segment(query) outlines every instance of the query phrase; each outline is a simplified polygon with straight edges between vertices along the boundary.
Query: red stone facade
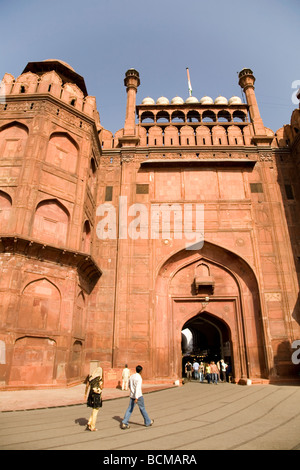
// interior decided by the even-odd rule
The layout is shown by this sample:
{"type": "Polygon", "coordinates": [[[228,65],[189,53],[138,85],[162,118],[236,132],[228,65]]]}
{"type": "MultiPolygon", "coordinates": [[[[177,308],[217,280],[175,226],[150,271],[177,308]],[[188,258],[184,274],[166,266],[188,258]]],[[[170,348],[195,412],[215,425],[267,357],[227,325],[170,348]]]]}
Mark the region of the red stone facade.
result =
{"type": "Polygon", "coordinates": [[[0,123],[0,388],[62,387],[79,383],[99,361],[105,370],[106,385],[118,385],[125,362],[132,370],[138,362],[144,366],[144,380],[151,382],[174,382],[182,377],[184,329],[189,327],[199,356],[207,348],[231,362],[234,380],[239,383],[297,380],[300,366],[292,362],[293,342],[300,339],[299,284],[299,224],[300,109],[295,109],[290,123],[275,133],[264,126],[255,97],[253,72],[248,68],[240,71],[239,82],[245,94],[246,104],[237,98],[197,99],[145,99],[137,106],[136,99],[140,79],[137,70],[129,69],[125,77],[127,104],[124,128],[113,134],[102,127],[94,98],[88,95],[83,78],[68,65],[59,60],[29,63],[18,79],[6,73],[1,84],[0,123]],[[173,215],[189,208],[193,217],[197,203],[204,211],[204,244],[189,248],[179,232],[173,215]],[[153,208],[171,208],[170,233],[166,235],[161,225],[151,227],[153,208]]]}

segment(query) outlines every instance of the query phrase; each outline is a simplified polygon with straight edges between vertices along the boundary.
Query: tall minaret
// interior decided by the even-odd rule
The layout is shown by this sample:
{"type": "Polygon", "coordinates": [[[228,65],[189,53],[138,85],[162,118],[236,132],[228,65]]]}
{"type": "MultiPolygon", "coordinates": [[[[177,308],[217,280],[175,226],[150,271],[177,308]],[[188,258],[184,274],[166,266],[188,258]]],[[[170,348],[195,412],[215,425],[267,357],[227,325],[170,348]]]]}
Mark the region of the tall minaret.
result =
{"type": "Polygon", "coordinates": [[[124,84],[127,88],[127,102],[126,115],[124,129],[124,135],[122,139],[120,139],[123,146],[130,146],[138,144],[139,139],[136,133],[135,117],[136,111],[136,99],[137,89],[140,84],[139,72],[132,68],[127,71],[125,75],[124,84]]]}
{"type": "Polygon", "coordinates": [[[255,137],[254,135],[254,139],[256,143],[263,144],[269,143],[270,137],[267,136],[265,127],[261,118],[255,94],[254,88],[255,78],[251,69],[245,68],[239,73],[239,84],[244,91],[249,108],[250,118],[253,126],[255,137]]]}

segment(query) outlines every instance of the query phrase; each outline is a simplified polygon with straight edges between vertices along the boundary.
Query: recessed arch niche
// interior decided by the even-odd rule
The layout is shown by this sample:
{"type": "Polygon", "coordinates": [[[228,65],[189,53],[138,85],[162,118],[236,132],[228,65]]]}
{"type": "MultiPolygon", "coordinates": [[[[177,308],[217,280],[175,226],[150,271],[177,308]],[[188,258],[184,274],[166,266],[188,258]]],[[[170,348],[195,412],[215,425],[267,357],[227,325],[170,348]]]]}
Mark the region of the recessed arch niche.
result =
{"type": "Polygon", "coordinates": [[[55,199],[50,199],[39,202],[34,217],[32,233],[33,237],[45,243],[65,246],[67,241],[69,221],[69,213],[65,206],[55,199]]]}
{"type": "Polygon", "coordinates": [[[268,367],[264,331],[262,319],[259,289],[257,280],[253,270],[247,262],[237,254],[219,246],[206,241],[200,251],[182,250],[174,254],[161,265],[156,281],[155,324],[153,366],[159,378],[180,378],[182,365],[181,336],[182,329],[190,320],[206,311],[212,317],[228,325],[232,346],[235,380],[259,379],[266,378],[268,374],[268,367]],[[200,263],[207,266],[207,273],[214,283],[213,293],[209,289],[211,282],[207,283],[207,293],[205,289],[205,282],[200,294],[194,291],[195,272],[200,263]]]}
{"type": "Polygon", "coordinates": [[[57,132],[52,134],[49,141],[46,154],[45,161],[58,167],[71,173],[75,173],[77,168],[78,152],[78,145],[75,141],[68,133],[57,132]]]}

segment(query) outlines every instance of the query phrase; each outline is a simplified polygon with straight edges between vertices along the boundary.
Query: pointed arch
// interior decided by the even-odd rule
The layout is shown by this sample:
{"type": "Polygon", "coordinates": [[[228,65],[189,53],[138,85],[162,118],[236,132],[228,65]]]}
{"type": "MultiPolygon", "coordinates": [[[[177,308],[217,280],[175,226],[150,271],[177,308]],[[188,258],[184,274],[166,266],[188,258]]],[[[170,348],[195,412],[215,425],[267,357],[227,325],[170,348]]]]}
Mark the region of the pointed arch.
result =
{"type": "Polygon", "coordinates": [[[17,121],[13,121],[0,128],[0,154],[2,159],[9,158],[22,157],[24,154],[28,137],[29,131],[27,127],[23,124],[17,121]]]}
{"type": "Polygon", "coordinates": [[[91,226],[89,220],[85,220],[84,224],[83,225],[83,229],[81,245],[81,251],[90,253],[91,235],[91,226]]]}
{"type": "Polygon", "coordinates": [[[50,137],[48,144],[45,161],[71,173],[75,173],[77,169],[79,146],[77,142],[66,132],[54,132],[50,137]]]}
{"type": "Polygon", "coordinates": [[[61,302],[61,295],[60,291],[56,285],[46,278],[39,278],[26,284],[22,292],[18,312],[18,327],[37,331],[50,332],[58,330],[60,320],[61,302]]]}
{"type": "Polygon", "coordinates": [[[180,377],[181,371],[181,333],[183,325],[191,318],[201,313],[204,309],[229,325],[235,364],[235,374],[238,380],[245,380],[249,377],[260,380],[266,377],[270,369],[267,357],[265,329],[262,317],[262,305],[260,299],[259,285],[254,271],[247,261],[237,254],[222,247],[206,241],[202,249],[194,253],[184,249],[175,252],[158,267],[155,292],[155,325],[154,366],[161,378],[169,373],[163,366],[167,363],[173,363],[175,375],[180,377]],[[206,284],[199,295],[193,288],[195,269],[201,262],[209,266],[210,276],[215,282],[215,287],[213,293],[204,290],[206,284]],[[172,351],[177,351],[177,359],[172,359],[172,351]]]}
{"type": "Polygon", "coordinates": [[[56,199],[48,199],[40,202],[37,207],[35,212],[33,224],[32,235],[33,237],[46,243],[65,246],[67,242],[69,221],[70,217],[69,211],[66,208],[61,202],[56,199]]]}
{"type": "Polygon", "coordinates": [[[6,233],[4,232],[9,231],[9,223],[11,214],[12,204],[12,200],[10,196],[10,195],[5,192],[0,190],[0,229],[1,233],[6,233]]]}

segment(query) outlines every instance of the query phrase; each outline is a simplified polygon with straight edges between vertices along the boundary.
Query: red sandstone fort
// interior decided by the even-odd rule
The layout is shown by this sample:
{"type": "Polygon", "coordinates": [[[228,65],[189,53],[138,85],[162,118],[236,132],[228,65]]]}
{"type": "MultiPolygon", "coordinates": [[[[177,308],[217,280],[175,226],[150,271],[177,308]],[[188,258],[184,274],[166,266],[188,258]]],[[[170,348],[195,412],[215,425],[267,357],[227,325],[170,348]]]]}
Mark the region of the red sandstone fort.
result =
{"type": "Polygon", "coordinates": [[[299,379],[300,366],[292,362],[293,345],[300,337],[299,283],[300,235],[299,209],[300,110],[295,108],[289,124],[274,132],[264,126],[256,99],[253,72],[247,68],[239,73],[239,82],[245,98],[203,97],[143,99],[138,105],[139,72],[130,68],[125,75],[127,103],[124,127],[114,134],[102,127],[94,96],[88,95],[84,79],[66,63],[57,59],[29,63],[18,78],[6,73],[1,83],[0,126],[0,388],[5,389],[61,387],[79,384],[99,362],[104,369],[106,385],[117,386],[125,363],[133,370],[137,363],[143,364],[145,382],[172,383],[182,378],[185,357],[197,357],[202,360],[224,358],[232,367],[233,380],[237,383],[293,382],[299,379]],[[159,226],[155,236],[142,236],[141,224],[135,226],[135,237],[120,235],[120,231],[134,220],[132,212],[119,213],[122,198],[136,211],[146,209],[150,215],[153,207],[187,208],[201,204],[204,212],[204,242],[199,249],[187,249],[185,242],[178,234],[172,217],[169,237],[159,226]],[[102,219],[98,207],[111,207],[115,212],[116,236],[98,237],[97,228],[102,219]]]}

